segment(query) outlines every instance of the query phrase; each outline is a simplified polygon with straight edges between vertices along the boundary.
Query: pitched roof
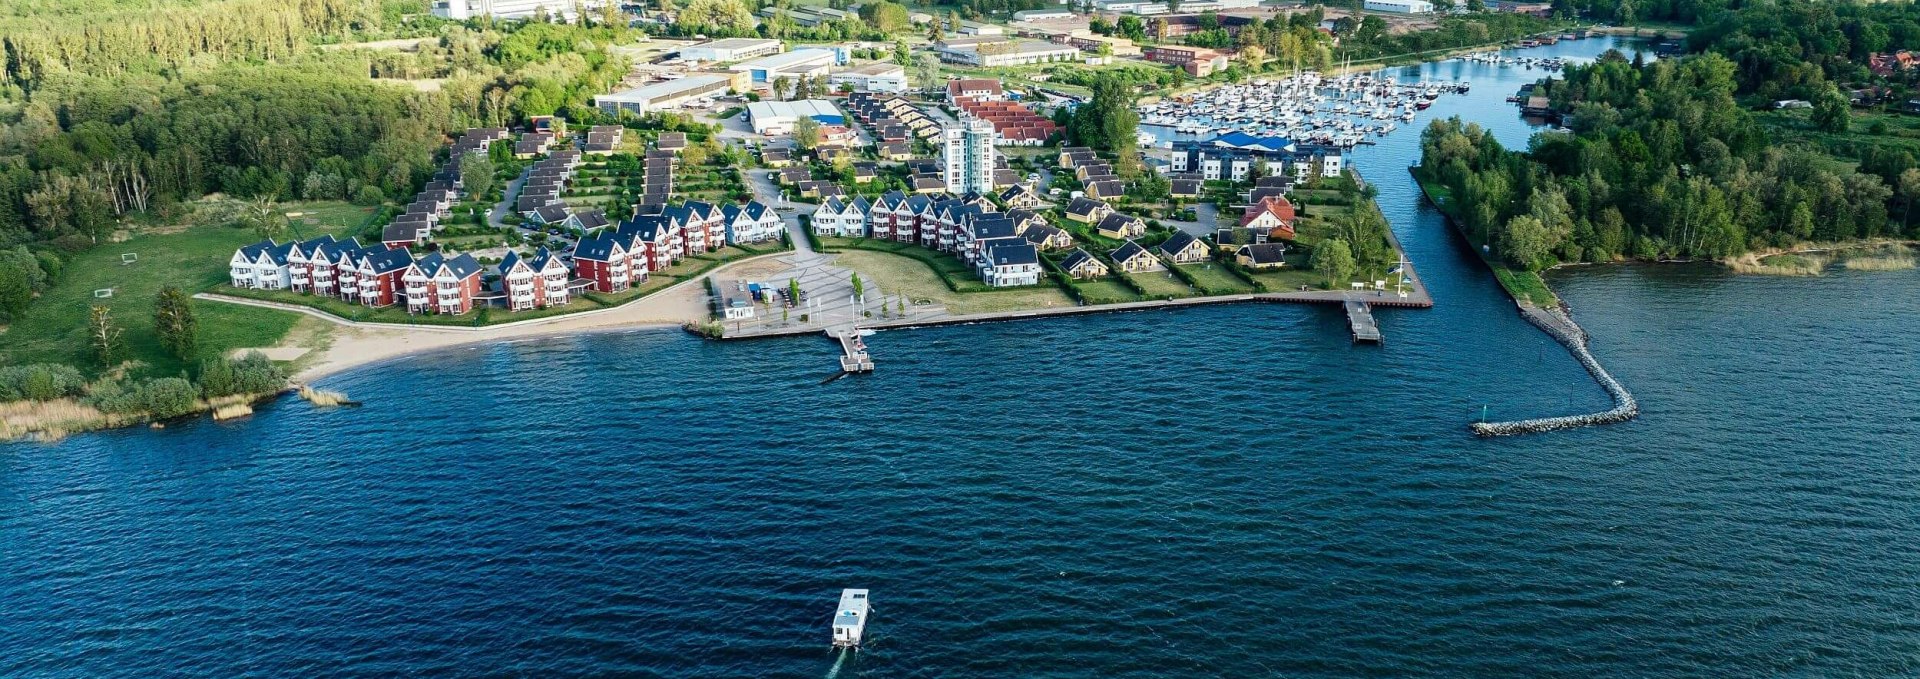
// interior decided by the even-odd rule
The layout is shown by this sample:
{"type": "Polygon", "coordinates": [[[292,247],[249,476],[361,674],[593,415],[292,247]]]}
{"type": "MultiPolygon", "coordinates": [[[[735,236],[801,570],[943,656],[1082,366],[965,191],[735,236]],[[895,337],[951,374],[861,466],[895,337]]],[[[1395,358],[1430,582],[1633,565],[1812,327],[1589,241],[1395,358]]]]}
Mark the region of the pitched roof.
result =
{"type": "Polygon", "coordinates": [[[1009,265],[1036,264],[1038,260],[1038,252],[1034,245],[1017,239],[1011,239],[1007,241],[991,244],[987,251],[990,263],[996,266],[1009,265]]]}
{"type": "Polygon", "coordinates": [[[1124,193],[1124,187],[1119,181],[1107,180],[1093,182],[1087,185],[1087,190],[1089,194],[1105,198],[1115,197],[1124,193]]]}
{"type": "Polygon", "coordinates": [[[1100,262],[1083,249],[1076,249],[1062,260],[1060,265],[1062,268],[1070,271],[1080,266],[1087,261],[1100,262]]]}
{"type": "Polygon", "coordinates": [[[1133,216],[1118,212],[1109,212],[1097,225],[1097,230],[1117,232],[1130,227],[1139,220],[1133,216]]]}
{"type": "Polygon", "coordinates": [[[377,273],[386,273],[403,269],[411,265],[414,261],[410,251],[404,248],[373,251],[370,247],[365,263],[377,273]]]}
{"type": "Polygon", "coordinates": [[[602,233],[582,238],[575,246],[573,256],[575,260],[602,261],[608,261],[612,258],[615,248],[619,247],[618,241],[609,234],[602,233]]]}
{"type": "Polygon", "coordinates": [[[1294,222],[1295,214],[1294,208],[1284,196],[1269,196],[1262,199],[1257,203],[1247,207],[1240,221],[1241,226],[1247,224],[1264,214],[1271,214],[1284,223],[1294,222]]]}
{"type": "Polygon", "coordinates": [[[1013,237],[1017,235],[1017,228],[1013,220],[1000,216],[993,217],[981,217],[974,220],[972,226],[974,238],[982,240],[1013,237]]]}
{"type": "Polygon", "coordinates": [[[1036,225],[1025,230],[1023,235],[1028,241],[1038,245],[1044,244],[1065,234],[1064,230],[1055,227],[1043,225],[1036,225]]]}
{"type": "Polygon", "coordinates": [[[1236,254],[1247,256],[1257,264],[1285,263],[1286,245],[1279,243],[1256,244],[1242,245],[1236,254]]]}
{"type": "Polygon", "coordinates": [[[478,275],[481,271],[482,267],[476,259],[469,253],[462,253],[456,257],[446,260],[443,265],[457,278],[462,279],[478,275]]]}
{"type": "Polygon", "coordinates": [[[1176,231],[1173,235],[1161,243],[1158,247],[1161,252],[1171,256],[1179,253],[1198,243],[1193,236],[1183,231],[1176,231]]]}
{"type": "Polygon", "coordinates": [[[1147,254],[1147,250],[1129,238],[1122,246],[1114,250],[1110,255],[1113,260],[1118,263],[1122,263],[1138,256],[1147,254]]]}
{"type": "Polygon", "coordinates": [[[518,266],[526,265],[531,268],[519,254],[517,251],[510,250],[501,260],[497,265],[497,271],[503,276],[507,274],[518,266]]]}
{"type": "Polygon", "coordinates": [[[536,250],[535,254],[528,260],[529,266],[537,272],[543,271],[553,264],[559,263],[564,270],[565,266],[555,254],[543,245],[536,250]]]}
{"type": "Polygon", "coordinates": [[[418,242],[430,229],[429,223],[424,221],[394,221],[383,227],[381,241],[385,243],[418,242]]]}
{"type": "Polygon", "coordinates": [[[1083,197],[1072,199],[1066,211],[1070,214],[1090,215],[1096,210],[1109,207],[1104,203],[1090,198],[1083,197]]]}

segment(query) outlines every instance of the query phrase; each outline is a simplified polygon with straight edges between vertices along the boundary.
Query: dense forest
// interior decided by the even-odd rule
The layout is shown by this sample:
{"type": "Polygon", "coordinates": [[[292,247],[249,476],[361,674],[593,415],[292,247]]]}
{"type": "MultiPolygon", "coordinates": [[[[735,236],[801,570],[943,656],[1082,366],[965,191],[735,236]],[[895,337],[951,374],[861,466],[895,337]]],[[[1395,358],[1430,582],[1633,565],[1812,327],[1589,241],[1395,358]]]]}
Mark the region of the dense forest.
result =
{"type": "Polygon", "coordinates": [[[410,32],[431,32],[416,51],[311,48],[310,42],[389,36],[383,4],[368,0],[301,0],[289,4],[240,0],[191,4],[124,17],[116,10],[72,22],[72,29],[40,31],[50,19],[0,18],[11,86],[0,103],[0,246],[39,242],[67,250],[89,247],[125,218],[164,217],[172,206],[211,193],[276,200],[346,198],[370,204],[412,192],[430,173],[448,134],[474,125],[498,125],[581,106],[624,76],[625,67],[601,47],[621,39],[624,29],[544,24],[461,25],[415,16],[410,32]]]}
{"type": "MultiPolygon", "coordinates": [[[[1910,3],[1836,3],[1813,0],[1768,0],[1745,3],[1707,18],[1687,37],[1689,51],[1719,53],[1736,63],[1741,91],[1767,98],[1816,98],[1837,83],[1858,83],[1874,79],[1867,66],[1870,54],[1896,50],[1920,48],[1920,7],[1910,3]]],[[[1911,84],[1918,73],[1902,73],[1896,79],[1911,84]]]]}
{"type": "Polygon", "coordinates": [[[1738,65],[1716,53],[1643,64],[1611,51],[1591,66],[1571,67],[1547,89],[1556,109],[1566,112],[1569,131],[1537,134],[1525,153],[1505,149],[1482,129],[1455,119],[1434,122],[1423,134],[1422,179],[1448,192],[1470,237],[1513,266],[1535,270],[1559,262],[1729,256],[1758,247],[1896,235],[1906,228],[1890,218],[1890,206],[1904,207],[1920,195],[1920,169],[1897,179],[1898,192],[1879,176],[1853,170],[1812,148],[1774,145],[1753,114],[1736,103],[1738,65]]]}

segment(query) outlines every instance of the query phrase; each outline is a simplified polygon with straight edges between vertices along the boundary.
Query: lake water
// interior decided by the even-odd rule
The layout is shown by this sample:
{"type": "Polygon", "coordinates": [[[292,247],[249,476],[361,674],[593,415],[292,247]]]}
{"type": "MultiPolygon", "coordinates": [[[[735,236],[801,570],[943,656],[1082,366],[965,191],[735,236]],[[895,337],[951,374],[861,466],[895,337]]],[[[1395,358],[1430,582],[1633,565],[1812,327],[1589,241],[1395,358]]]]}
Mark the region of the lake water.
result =
{"type": "MultiPolygon", "coordinates": [[[[1249,305],[892,332],[869,337],[880,371],[822,386],[835,349],[814,338],[711,344],[672,331],[587,335],[451,350],[324,380],[369,405],[326,412],[286,399],[241,422],[89,434],[51,445],[0,446],[0,676],[266,676],[431,674],[852,677],[1483,676],[1887,676],[1920,673],[1920,386],[1920,272],[1836,273],[1816,280],[1734,276],[1706,267],[1617,266],[1564,271],[1551,278],[1594,337],[1595,352],[1643,401],[1642,417],[1624,425],[1490,441],[1470,436],[1467,422],[1604,409],[1608,400],[1561,348],[1526,323],[1404,178],[1418,135],[1407,129],[1357,157],[1438,303],[1434,310],[1381,312],[1384,347],[1352,347],[1337,308],[1249,305]],[[836,666],[826,624],[842,587],[873,589],[867,649],[836,666]]],[[[1470,115],[1519,145],[1528,131],[1501,97],[1535,73],[1453,62],[1402,71],[1476,84],[1470,97],[1444,96],[1429,113],[1470,115]]],[[[1604,43],[1591,39],[1538,52],[1593,53],[1604,43]]]]}

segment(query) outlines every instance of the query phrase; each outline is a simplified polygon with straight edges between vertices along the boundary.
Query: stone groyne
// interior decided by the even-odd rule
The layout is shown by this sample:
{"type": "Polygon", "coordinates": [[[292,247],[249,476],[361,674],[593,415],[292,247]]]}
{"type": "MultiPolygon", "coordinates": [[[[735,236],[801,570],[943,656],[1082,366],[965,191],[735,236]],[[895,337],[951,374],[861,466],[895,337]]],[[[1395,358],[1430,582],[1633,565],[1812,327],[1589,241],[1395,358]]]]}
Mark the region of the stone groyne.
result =
{"type": "Polygon", "coordinates": [[[1587,414],[1500,422],[1483,422],[1471,424],[1471,429],[1477,435],[1491,437],[1533,433],[1629,421],[1638,415],[1638,404],[1633,395],[1601,365],[1588,349],[1587,334],[1564,311],[1522,306],[1520,310],[1524,317],[1563,344],[1613,400],[1614,407],[1605,411],[1587,414]]]}

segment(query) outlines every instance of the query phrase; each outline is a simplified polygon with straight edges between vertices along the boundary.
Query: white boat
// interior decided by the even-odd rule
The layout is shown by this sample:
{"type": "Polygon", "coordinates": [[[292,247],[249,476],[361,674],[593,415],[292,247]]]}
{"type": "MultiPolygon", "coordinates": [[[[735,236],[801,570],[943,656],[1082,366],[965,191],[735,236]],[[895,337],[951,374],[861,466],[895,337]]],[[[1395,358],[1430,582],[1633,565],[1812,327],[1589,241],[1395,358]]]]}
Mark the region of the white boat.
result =
{"type": "Polygon", "coordinates": [[[844,589],[841,596],[839,607],[832,624],[833,630],[833,646],[843,648],[858,648],[862,642],[864,630],[869,611],[868,589],[844,589]]]}

